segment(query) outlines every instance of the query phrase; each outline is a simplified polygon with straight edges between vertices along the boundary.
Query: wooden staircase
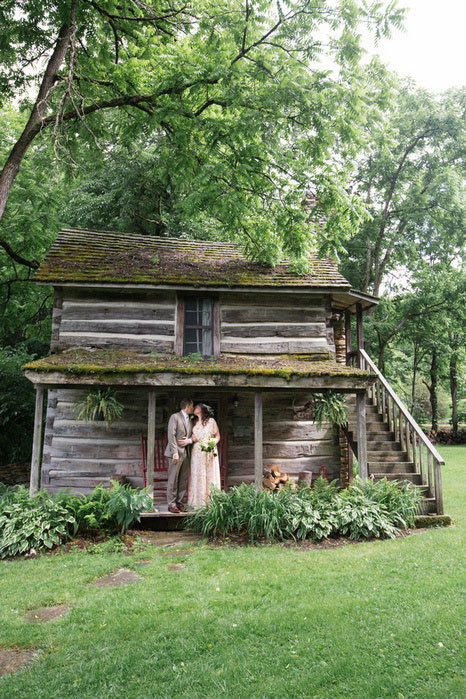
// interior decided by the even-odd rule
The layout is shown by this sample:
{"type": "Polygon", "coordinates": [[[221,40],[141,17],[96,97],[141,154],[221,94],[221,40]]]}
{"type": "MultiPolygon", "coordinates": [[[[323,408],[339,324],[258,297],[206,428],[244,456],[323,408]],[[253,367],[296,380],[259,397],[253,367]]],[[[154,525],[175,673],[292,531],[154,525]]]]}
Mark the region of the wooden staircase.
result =
{"type": "MultiPolygon", "coordinates": [[[[365,401],[359,398],[359,424],[365,424],[366,439],[358,463],[361,477],[371,477],[377,480],[385,478],[389,480],[410,481],[422,494],[422,514],[443,515],[443,503],[441,470],[444,460],[424,433],[390,385],[366,352],[360,347],[357,351],[347,352],[347,362],[370,371],[376,376],[376,380],[369,389],[365,401]]],[[[358,453],[356,411],[358,400],[349,399],[349,423],[346,431],[350,447],[358,458],[358,453]]]]}
{"type": "MultiPolygon", "coordinates": [[[[366,427],[368,475],[375,480],[387,479],[392,480],[409,481],[418,488],[423,497],[422,504],[422,514],[437,514],[436,499],[430,491],[428,485],[424,484],[421,473],[417,471],[415,462],[410,457],[400,439],[399,433],[395,436],[392,426],[379,410],[379,406],[374,403],[374,396],[366,397],[366,427]]],[[[348,435],[350,443],[357,455],[357,440],[355,399],[348,399],[348,435]]]]}

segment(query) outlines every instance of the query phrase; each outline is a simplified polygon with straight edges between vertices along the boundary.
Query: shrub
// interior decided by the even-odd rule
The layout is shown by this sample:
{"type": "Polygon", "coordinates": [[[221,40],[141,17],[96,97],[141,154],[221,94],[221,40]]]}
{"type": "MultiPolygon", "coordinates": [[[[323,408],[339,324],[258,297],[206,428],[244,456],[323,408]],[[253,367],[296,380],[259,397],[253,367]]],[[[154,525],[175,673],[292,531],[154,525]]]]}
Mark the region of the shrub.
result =
{"type": "Polygon", "coordinates": [[[28,461],[31,453],[35,402],[35,396],[33,384],[22,375],[21,366],[34,358],[24,347],[20,346],[16,348],[0,348],[0,355],[0,464],[28,461]]]}
{"type": "Polygon", "coordinates": [[[87,496],[78,497],[65,492],[53,496],[43,490],[31,498],[24,487],[11,487],[0,484],[0,557],[12,556],[25,553],[31,549],[51,548],[74,536],[77,531],[84,531],[88,529],[102,529],[111,532],[119,531],[124,534],[134,521],[139,521],[141,512],[152,507],[152,499],[147,489],[139,490],[112,481],[112,487],[107,489],[100,485],[87,496]]]}
{"type": "Polygon", "coordinates": [[[339,495],[335,509],[336,533],[354,539],[377,537],[395,537],[397,529],[388,518],[384,507],[370,499],[358,487],[351,487],[339,495]]]}
{"type": "Polygon", "coordinates": [[[417,491],[409,485],[386,481],[357,483],[346,490],[340,491],[335,481],[329,484],[321,478],[316,480],[314,488],[303,485],[294,490],[291,485],[272,494],[265,488],[257,492],[252,485],[242,484],[233,488],[228,492],[212,489],[209,501],[187,519],[187,525],[206,536],[225,536],[230,533],[246,532],[252,541],[262,538],[269,540],[298,539],[309,539],[316,540],[341,535],[355,539],[373,537],[394,537],[399,528],[412,526],[419,502],[417,491]]]}
{"type": "Polygon", "coordinates": [[[26,553],[32,549],[37,551],[45,547],[50,549],[71,537],[77,531],[77,522],[67,509],[53,500],[51,496],[42,491],[32,498],[28,496],[24,488],[16,490],[15,497],[2,499],[0,513],[0,558],[26,553]]]}
{"type": "Polygon", "coordinates": [[[456,433],[451,429],[440,429],[436,431],[427,431],[426,434],[432,443],[437,444],[466,444],[466,429],[459,429],[456,433]]]}
{"type": "Polygon", "coordinates": [[[153,505],[152,497],[149,492],[150,486],[141,490],[133,489],[129,484],[121,484],[112,480],[112,487],[110,491],[110,497],[108,501],[108,512],[113,523],[119,528],[121,533],[125,533],[130,526],[136,521],[140,521],[140,514],[145,510],[150,510],[153,505]]]}
{"type": "Polygon", "coordinates": [[[115,481],[111,481],[112,485],[110,489],[100,484],[88,495],[79,497],[65,492],[55,495],[56,499],[65,506],[76,519],[80,531],[91,529],[103,529],[109,531],[114,531],[118,529],[124,534],[134,521],[140,521],[140,512],[151,509],[153,503],[148,487],[142,490],[134,489],[128,484],[121,484],[115,481]]]}
{"type": "Polygon", "coordinates": [[[374,481],[370,478],[364,481],[357,478],[353,487],[354,490],[358,490],[373,502],[378,504],[383,507],[390,522],[396,526],[403,528],[414,527],[414,516],[419,512],[421,500],[418,490],[407,481],[401,482],[384,479],[378,481],[374,481]]]}

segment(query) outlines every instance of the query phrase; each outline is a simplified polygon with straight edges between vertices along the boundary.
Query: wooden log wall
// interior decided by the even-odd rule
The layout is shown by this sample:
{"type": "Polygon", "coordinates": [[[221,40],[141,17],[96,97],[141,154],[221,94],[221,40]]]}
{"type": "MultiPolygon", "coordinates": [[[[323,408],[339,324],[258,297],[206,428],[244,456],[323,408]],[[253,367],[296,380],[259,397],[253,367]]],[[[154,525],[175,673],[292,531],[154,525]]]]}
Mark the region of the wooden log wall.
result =
{"type": "MultiPolygon", "coordinates": [[[[54,390],[49,402],[42,467],[42,485],[52,493],[70,487],[74,492],[89,493],[99,482],[109,486],[110,479],[116,475],[125,475],[134,487],[142,487],[142,469],[140,436],[141,432],[147,433],[147,416],[148,394],[146,390],[125,390],[118,393],[118,399],[125,405],[121,420],[114,423],[107,430],[105,422],[96,421],[88,422],[75,419],[74,402],[84,395],[84,391],[70,388],[54,390]]],[[[169,411],[167,396],[159,396],[157,401],[156,424],[156,435],[165,433],[169,411]]]]}
{"type": "MultiPolygon", "coordinates": [[[[107,430],[105,422],[88,422],[75,420],[73,403],[84,394],[82,390],[65,388],[50,391],[42,469],[42,486],[53,493],[70,487],[73,492],[89,493],[99,482],[109,486],[110,479],[116,475],[124,475],[134,487],[142,487],[142,467],[140,441],[141,432],[147,433],[148,393],[146,389],[124,389],[117,394],[124,407],[122,418],[107,430]]],[[[306,413],[300,410],[306,399],[303,395],[291,392],[263,392],[263,462],[266,469],[275,465],[284,472],[296,475],[303,470],[312,471],[317,475],[320,466],[325,466],[331,479],[340,477],[338,431],[327,424],[318,429],[306,413]]],[[[200,390],[195,397],[216,406],[216,416],[221,432],[227,431],[227,481],[229,486],[254,481],[254,393],[240,394],[237,408],[233,403],[233,395],[200,390]]],[[[165,434],[169,416],[177,408],[182,393],[168,394],[157,393],[156,435],[165,434]]]]}
{"type": "MultiPolygon", "coordinates": [[[[316,476],[321,465],[326,467],[330,479],[339,478],[340,472],[340,457],[338,431],[328,424],[318,428],[305,411],[299,411],[309,396],[291,392],[263,392],[263,459],[264,469],[269,469],[274,465],[279,467],[280,471],[295,475],[304,470],[312,471],[316,476]]],[[[241,482],[254,482],[254,432],[253,428],[254,400],[253,394],[239,394],[238,406],[234,407],[232,401],[228,400],[228,485],[235,485],[241,482]]]]}
{"type": "MultiPolygon", "coordinates": [[[[64,287],[55,289],[51,350],[58,351],[72,347],[93,347],[170,352],[175,350],[176,314],[176,292],[69,288],[64,287]]],[[[324,358],[335,353],[335,346],[329,297],[300,294],[260,293],[253,294],[230,291],[220,295],[221,320],[220,325],[220,351],[228,355],[248,354],[269,356],[284,354],[309,354],[324,358]]]]}
{"type": "Polygon", "coordinates": [[[264,294],[231,293],[223,293],[220,298],[221,310],[221,352],[227,354],[277,355],[282,354],[305,354],[326,355],[335,353],[330,305],[324,297],[310,295],[270,293],[264,294]]]}
{"type": "Polygon", "coordinates": [[[118,290],[82,289],[76,290],[64,288],[63,291],[56,291],[54,304],[52,350],[57,351],[72,347],[92,346],[93,347],[170,352],[174,352],[175,328],[175,292],[127,292],[118,290]]]}

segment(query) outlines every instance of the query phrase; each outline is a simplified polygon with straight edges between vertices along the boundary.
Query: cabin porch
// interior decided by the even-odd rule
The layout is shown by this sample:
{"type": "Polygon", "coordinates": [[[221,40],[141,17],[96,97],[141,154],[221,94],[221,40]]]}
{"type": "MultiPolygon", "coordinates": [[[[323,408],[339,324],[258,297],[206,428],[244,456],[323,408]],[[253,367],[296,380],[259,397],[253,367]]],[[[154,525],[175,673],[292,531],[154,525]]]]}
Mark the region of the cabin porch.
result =
{"type": "MultiPolygon", "coordinates": [[[[186,396],[212,404],[223,440],[226,488],[241,482],[253,482],[261,488],[264,469],[276,466],[293,477],[305,469],[317,475],[322,466],[330,478],[341,478],[341,436],[336,428],[328,424],[317,428],[306,408],[306,403],[315,391],[331,389],[355,395],[358,408],[357,430],[360,444],[365,445],[365,395],[374,378],[371,372],[329,362],[310,362],[300,359],[290,362],[263,362],[259,359],[249,366],[228,362],[228,370],[222,363],[203,360],[194,366],[182,362],[168,371],[158,363],[158,371],[116,371],[114,352],[111,367],[108,357],[98,365],[94,354],[92,364],[63,363],[70,356],[55,356],[26,365],[26,376],[35,383],[37,394],[35,438],[31,475],[31,492],[35,491],[40,485],[53,492],[69,487],[77,492],[89,492],[100,482],[108,483],[111,477],[122,475],[137,488],[143,485],[141,433],[147,437],[147,483],[153,483],[157,443],[164,435],[169,415],[177,409],[180,398],[186,396]],[[76,421],[72,404],[91,385],[109,385],[117,388],[124,407],[122,418],[106,429],[105,423],[76,421]],[[46,391],[48,395],[43,455],[41,451],[42,415],[46,391]]],[[[360,455],[360,468],[364,469],[364,446],[360,455]]]]}

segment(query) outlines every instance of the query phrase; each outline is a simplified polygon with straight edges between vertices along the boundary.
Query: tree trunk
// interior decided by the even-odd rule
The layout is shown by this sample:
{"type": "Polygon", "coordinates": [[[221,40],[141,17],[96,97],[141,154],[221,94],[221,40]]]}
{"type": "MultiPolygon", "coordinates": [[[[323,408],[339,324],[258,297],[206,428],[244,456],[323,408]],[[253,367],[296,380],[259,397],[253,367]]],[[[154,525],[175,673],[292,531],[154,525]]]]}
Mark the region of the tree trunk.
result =
{"type": "Polygon", "coordinates": [[[457,409],[458,407],[457,400],[458,378],[458,358],[456,350],[453,350],[450,359],[450,390],[452,405],[452,428],[454,433],[458,433],[458,413],[457,409]]]}
{"type": "Polygon", "coordinates": [[[437,391],[438,369],[438,362],[437,351],[435,348],[432,352],[432,357],[430,373],[431,383],[429,388],[432,418],[432,430],[437,432],[438,428],[438,404],[437,391]]]}
{"type": "Polygon", "coordinates": [[[412,383],[411,394],[411,406],[410,411],[412,415],[414,413],[415,401],[415,393],[417,372],[418,358],[418,343],[416,339],[414,342],[413,369],[412,383]]]}
{"type": "Polygon", "coordinates": [[[75,1],[72,1],[70,22],[62,26],[57,39],[54,50],[48,62],[33,109],[21,135],[13,147],[0,174],[0,221],[2,218],[13,183],[19,171],[25,155],[31,144],[40,131],[42,122],[47,112],[51,92],[53,88],[59,71],[64,61],[70,42],[72,30],[74,23],[75,1]]]}

